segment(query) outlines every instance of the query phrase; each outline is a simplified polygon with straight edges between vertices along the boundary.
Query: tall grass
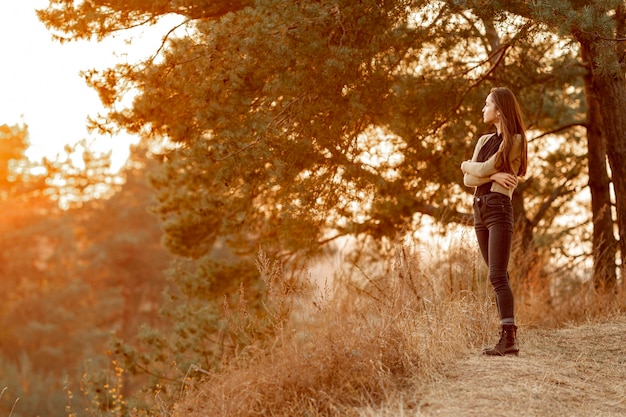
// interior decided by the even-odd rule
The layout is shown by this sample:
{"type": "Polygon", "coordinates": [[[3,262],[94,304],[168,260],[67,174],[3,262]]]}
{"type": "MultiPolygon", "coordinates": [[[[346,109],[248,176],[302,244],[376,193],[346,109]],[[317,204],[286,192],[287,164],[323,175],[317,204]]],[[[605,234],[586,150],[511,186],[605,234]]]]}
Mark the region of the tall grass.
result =
{"type": "MultiPolygon", "coordinates": [[[[206,378],[190,388],[183,399],[166,413],[175,417],[226,416],[344,416],[403,415],[419,404],[421,394],[429,383],[443,375],[447,366],[460,358],[480,354],[481,348],[495,343],[499,322],[485,268],[473,244],[462,237],[444,252],[399,246],[391,259],[374,273],[360,268],[357,277],[343,278],[337,274],[332,285],[314,289],[305,270],[290,274],[261,255],[258,266],[266,282],[269,296],[265,301],[266,314],[259,317],[248,313],[242,288],[241,305],[225,309],[230,322],[233,344],[220,371],[206,372],[206,378]]],[[[582,321],[623,311],[624,301],[623,293],[607,295],[589,288],[585,283],[569,284],[566,289],[554,287],[555,277],[545,275],[544,269],[535,265],[525,265],[528,276],[514,284],[520,341],[523,350],[524,329],[536,326],[557,326],[564,322],[582,321]]],[[[567,277],[559,277],[558,282],[565,282],[567,277]]]]}
{"type": "MultiPolygon", "coordinates": [[[[457,357],[470,354],[489,342],[485,336],[497,325],[490,289],[487,284],[484,269],[479,266],[477,256],[459,249],[444,261],[424,264],[424,254],[401,246],[395,255],[376,277],[362,270],[360,279],[341,282],[337,280],[332,288],[312,289],[305,284],[312,281],[307,276],[291,277],[279,268],[268,268],[268,261],[261,259],[259,268],[269,285],[283,290],[271,292],[266,304],[272,321],[281,329],[271,341],[256,339],[231,358],[230,363],[221,372],[211,374],[176,407],[173,416],[250,416],[254,415],[299,416],[359,415],[360,411],[382,403],[398,403],[409,408],[416,398],[398,398],[405,387],[426,381],[457,357]],[[285,288],[300,288],[289,293],[285,288]]],[[[248,330],[255,325],[247,321],[248,330]]]]}
{"type": "MultiPolygon", "coordinates": [[[[448,242],[443,246],[398,245],[385,261],[369,266],[352,264],[350,270],[337,269],[329,281],[310,276],[310,269],[287,270],[261,253],[256,264],[266,286],[262,315],[248,307],[245,288],[241,286],[237,304],[229,305],[225,301],[223,311],[228,327],[221,338],[222,366],[212,371],[192,366],[175,388],[179,402],[171,405],[157,393],[147,400],[150,406],[135,408],[123,394],[123,368],[115,361],[100,375],[85,374],[78,393],[68,392],[66,415],[191,417],[220,416],[395,416],[412,415],[411,410],[420,407],[423,396],[433,382],[445,377],[447,368],[457,360],[480,354],[481,349],[496,342],[499,321],[486,269],[476,247],[472,234],[448,242]],[[191,378],[191,374],[204,376],[201,380],[191,378]]],[[[534,327],[549,328],[569,324],[600,320],[623,314],[626,309],[626,299],[623,282],[609,289],[598,288],[566,270],[552,270],[538,257],[515,256],[516,261],[510,265],[521,349],[524,354],[524,333],[534,327]],[[533,263],[519,265],[525,259],[533,259],[533,263]]],[[[24,403],[17,404],[20,398],[41,396],[36,386],[26,386],[16,394],[0,391],[0,406],[9,416],[30,415],[24,403]]],[[[6,385],[21,386],[18,371],[4,365],[6,385]]],[[[50,386],[52,382],[42,377],[41,386],[50,386]]]]}
{"type": "MultiPolygon", "coordinates": [[[[10,411],[8,415],[8,417],[11,417],[13,414],[14,409],[15,411],[15,407],[19,401],[19,397],[14,400],[14,401],[10,411]]],[[[0,398],[1,400],[4,394],[7,390],[9,388],[5,387],[0,391],[0,398]]]]}

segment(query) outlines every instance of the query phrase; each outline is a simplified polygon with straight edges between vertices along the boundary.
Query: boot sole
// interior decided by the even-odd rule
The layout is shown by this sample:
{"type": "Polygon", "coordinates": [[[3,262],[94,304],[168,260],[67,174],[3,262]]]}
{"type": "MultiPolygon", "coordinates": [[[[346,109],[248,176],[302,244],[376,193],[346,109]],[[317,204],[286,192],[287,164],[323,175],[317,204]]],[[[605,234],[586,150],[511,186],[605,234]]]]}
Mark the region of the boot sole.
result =
{"type": "Polygon", "coordinates": [[[511,355],[513,356],[517,356],[519,355],[519,351],[501,352],[490,353],[483,351],[483,355],[488,356],[498,356],[502,357],[503,356],[507,356],[511,355]]]}

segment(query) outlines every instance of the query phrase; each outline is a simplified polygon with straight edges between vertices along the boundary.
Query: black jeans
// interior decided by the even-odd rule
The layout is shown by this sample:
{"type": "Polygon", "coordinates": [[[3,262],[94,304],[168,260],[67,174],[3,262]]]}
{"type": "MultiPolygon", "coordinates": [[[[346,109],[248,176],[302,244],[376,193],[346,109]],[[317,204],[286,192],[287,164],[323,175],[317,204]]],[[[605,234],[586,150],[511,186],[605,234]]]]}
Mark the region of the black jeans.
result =
{"type": "Polygon", "coordinates": [[[514,300],[509,281],[508,268],[513,230],[513,213],[511,201],[508,196],[496,192],[492,192],[479,197],[474,197],[474,226],[481,253],[489,269],[489,278],[495,292],[497,306],[501,320],[514,323],[514,300]]]}

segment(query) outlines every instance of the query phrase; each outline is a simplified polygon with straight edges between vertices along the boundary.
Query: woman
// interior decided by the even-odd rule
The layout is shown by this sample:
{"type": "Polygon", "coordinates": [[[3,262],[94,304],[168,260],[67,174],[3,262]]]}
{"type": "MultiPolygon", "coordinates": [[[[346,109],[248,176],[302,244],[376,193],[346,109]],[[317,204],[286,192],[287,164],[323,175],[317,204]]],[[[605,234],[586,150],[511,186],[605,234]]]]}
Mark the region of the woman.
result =
{"type": "Polygon", "coordinates": [[[489,279],[494,289],[501,325],[500,339],[494,348],[482,350],[485,355],[497,355],[518,354],[519,350],[516,334],[517,330],[514,314],[514,300],[507,270],[510,254],[513,229],[513,215],[511,199],[514,190],[517,185],[517,177],[525,175],[527,164],[527,144],[524,125],[519,105],[514,95],[508,88],[493,88],[486,99],[483,111],[483,122],[495,126],[496,132],[482,136],[478,141],[471,160],[462,163],[461,168],[464,174],[464,185],[475,187],[473,208],[474,212],[474,226],[481,253],[489,269],[489,279]]]}

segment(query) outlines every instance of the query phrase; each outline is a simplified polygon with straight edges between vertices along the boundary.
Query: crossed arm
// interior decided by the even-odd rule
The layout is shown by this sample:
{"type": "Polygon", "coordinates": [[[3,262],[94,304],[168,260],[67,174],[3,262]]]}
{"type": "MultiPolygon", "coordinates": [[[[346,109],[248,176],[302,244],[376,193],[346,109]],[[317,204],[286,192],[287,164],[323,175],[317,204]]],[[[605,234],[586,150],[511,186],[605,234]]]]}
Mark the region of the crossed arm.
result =
{"type": "Polygon", "coordinates": [[[489,182],[494,181],[507,189],[516,188],[518,180],[516,176],[505,172],[499,172],[495,167],[495,156],[493,156],[485,162],[478,162],[469,160],[462,163],[461,168],[464,174],[464,185],[469,186],[476,187],[489,182]]]}

